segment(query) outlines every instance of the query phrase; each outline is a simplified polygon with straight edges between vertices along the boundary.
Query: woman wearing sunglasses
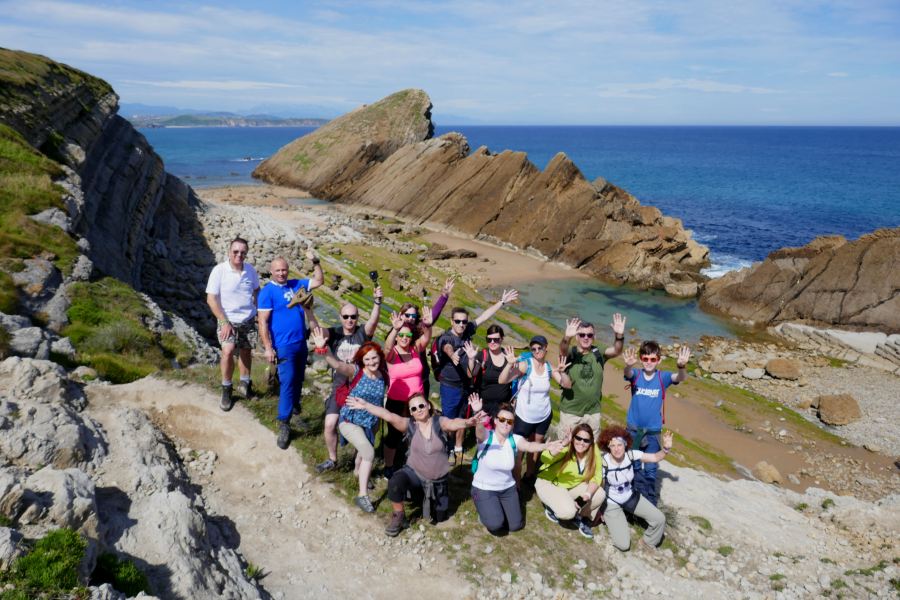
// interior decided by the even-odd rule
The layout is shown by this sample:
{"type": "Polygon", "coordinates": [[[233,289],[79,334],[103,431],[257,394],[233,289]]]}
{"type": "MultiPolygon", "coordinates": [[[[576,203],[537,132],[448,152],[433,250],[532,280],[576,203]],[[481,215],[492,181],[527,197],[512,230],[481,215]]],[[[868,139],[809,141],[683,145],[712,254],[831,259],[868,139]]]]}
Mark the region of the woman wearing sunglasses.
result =
{"type": "MultiPolygon", "coordinates": [[[[418,341],[419,336],[424,335],[426,326],[430,334],[432,325],[437,321],[446,305],[455,284],[455,276],[451,276],[446,279],[440,295],[431,309],[426,306],[422,308],[408,302],[402,305],[399,312],[405,323],[412,327],[413,341],[418,341]],[[428,319],[428,326],[424,325],[428,319]]],[[[427,355],[427,343],[424,349],[419,352],[423,365],[423,390],[425,397],[429,398],[430,388],[430,367],[427,355]]]]}
{"type": "Polygon", "coordinates": [[[603,489],[602,462],[600,451],[594,443],[594,432],[588,424],[580,424],[570,433],[568,449],[555,455],[547,450],[542,455],[542,466],[535,482],[535,490],[545,507],[545,515],[551,522],[570,521],[574,519],[581,535],[589,539],[593,539],[591,525],[603,503],[605,496],[603,489]]]}
{"type": "MultiPolygon", "coordinates": [[[[531,442],[513,433],[515,418],[512,406],[508,403],[503,403],[498,408],[497,414],[493,418],[493,430],[487,431],[479,421],[476,427],[477,447],[472,466],[474,473],[471,492],[481,523],[494,535],[504,532],[504,524],[509,532],[522,529],[524,522],[519,501],[517,480],[514,474],[519,472],[520,462],[520,452],[541,452],[548,449],[555,455],[567,445],[563,439],[548,443],[531,442]]],[[[469,404],[480,404],[479,394],[471,394],[469,404]]]]}
{"type": "Polygon", "coordinates": [[[610,451],[602,457],[604,472],[604,483],[606,495],[608,500],[604,515],[610,537],[615,547],[624,552],[630,548],[630,532],[625,512],[646,520],[648,526],[641,541],[652,548],[657,547],[662,540],[666,520],[664,514],[633,488],[636,461],[647,463],[658,463],[665,459],[673,444],[673,432],[666,432],[663,436],[662,449],[655,453],[642,452],[638,450],[631,450],[632,440],[627,430],[619,426],[604,428],[600,435],[599,446],[610,451]]]}
{"type": "Polygon", "coordinates": [[[409,417],[403,417],[384,408],[353,398],[348,398],[347,405],[354,409],[363,410],[378,418],[382,418],[399,431],[406,434],[409,444],[409,451],[406,464],[394,473],[388,485],[388,497],[392,504],[392,517],[385,530],[386,535],[393,537],[409,525],[404,512],[404,502],[409,492],[423,495],[423,518],[438,522],[446,520],[449,507],[449,495],[448,476],[450,468],[447,433],[458,431],[474,425],[480,416],[481,404],[476,400],[470,401],[472,412],[476,414],[468,419],[450,419],[442,416],[436,417],[432,405],[419,392],[408,399],[409,417]]]}
{"type": "Polygon", "coordinates": [[[353,362],[349,364],[337,359],[326,345],[326,339],[322,328],[318,327],[313,330],[311,338],[316,345],[316,354],[323,355],[328,365],[347,379],[352,387],[349,392],[348,401],[339,410],[338,432],[357,449],[354,471],[358,478],[359,494],[356,500],[357,506],[366,512],[374,512],[375,509],[368,495],[369,478],[371,474],[375,453],[374,447],[375,432],[380,419],[364,410],[351,407],[349,402],[350,398],[381,407],[385,398],[389,380],[386,363],[382,349],[377,343],[370,341],[363,343],[353,356],[353,362]]]}
{"type": "MultiPolygon", "coordinates": [[[[414,341],[415,325],[410,325],[400,313],[393,313],[391,317],[392,329],[387,338],[385,344],[387,366],[390,380],[385,408],[392,413],[405,418],[409,416],[407,409],[408,399],[415,394],[424,394],[425,361],[421,358],[427,347],[431,337],[431,318],[428,310],[422,320],[421,335],[414,341]]],[[[390,479],[393,473],[396,450],[402,443],[403,434],[390,421],[386,419],[388,432],[384,439],[384,477],[390,479]]]]}
{"type": "MultiPolygon", "coordinates": [[[[507,348],[507,355],[513,367],[504,370],[499,380],[505,383],[521,377],[516,394],[515,410],[516,416],[515,433],[528,440],[539,443],[544,440],[552,420],[552,411],[550,397],[551,379],[559,384],[568,365],[565,358],[561,356],[555,371],[546,359],[548,342],[544,336],[538,335],[530,340],[530,356],[525,356],[516,362],[512,354],[512,348],[507,348]]],[[[533,478],[536,474],[538,457],[537,453],[528,453],[526,463],[525,478],[533,478]]]]}
{"type": "Polygon", "coordinates": [[[475,391],[478,392],[483,403],[485,412],[490,415],[496,414],[497,409],[501,403],[512,401],[512,388],[510,380],[501,382],[500,378],[506,367],[514,362],[503,349],[504,331],[499,325],[494,324],[488,327],[486,336],[487,348],[479,352],[475,346],[470,343],[464,346],[470,364],[474,365],[470,374],[475,385],[475,391]]]}

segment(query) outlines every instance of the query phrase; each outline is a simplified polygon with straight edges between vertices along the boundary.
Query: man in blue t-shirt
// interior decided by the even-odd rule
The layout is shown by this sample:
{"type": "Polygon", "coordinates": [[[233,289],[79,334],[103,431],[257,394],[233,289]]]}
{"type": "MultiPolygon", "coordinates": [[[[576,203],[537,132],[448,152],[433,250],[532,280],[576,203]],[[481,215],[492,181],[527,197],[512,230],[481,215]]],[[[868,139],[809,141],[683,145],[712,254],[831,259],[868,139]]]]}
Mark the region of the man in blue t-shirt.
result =
{"type": "Polygon", "coordinates": [[[301,407],[300,401],[307,360],[306,328],[305,315],[302,305],[288,306],[294,295],[302,290],[311,291],[324,283],[324,276],[319,259],[310,248],[306,254],[313,264],[314,275],[308,279],[288,279],[289,265],[283,257],[276,257],[271,264],[271,280],[261,289],[258,299],[259,329],[265,350],[266,360],[271,364],[277,364],[280,387],[277,419],[279,428],[277,442],[279,448],[286,449],[290,439],[289,421],[293,412],[299,415],[301,407]]]}
{"type": "MultiPolygon", "coordinates": [[[[627,413],[627,428],[634,442],[633,447],[647,453],[654,453],[660,450],[659,438],[665,418],[664,398],[666,388],[685,380],[687,376],[686,366],[691,356],[690,349],[686,346],[680,347],[676,363],[679,372],[658,371],[657,366],[661,358],[660,346],[654,341],[644,341],[637,352],[632,346],[624,352],[624,377],[631,385],[632,400],[627,413]],[[638,362],[639,353],[642,369],[638,370],[633,368],[638,362]]],[[[640,461],[634,461],[635,467],[634,487],[654,505],[658,502],[656,487],[656,479],[658,467],[657,463],[646,463],[641,470],[640,461]]]]}

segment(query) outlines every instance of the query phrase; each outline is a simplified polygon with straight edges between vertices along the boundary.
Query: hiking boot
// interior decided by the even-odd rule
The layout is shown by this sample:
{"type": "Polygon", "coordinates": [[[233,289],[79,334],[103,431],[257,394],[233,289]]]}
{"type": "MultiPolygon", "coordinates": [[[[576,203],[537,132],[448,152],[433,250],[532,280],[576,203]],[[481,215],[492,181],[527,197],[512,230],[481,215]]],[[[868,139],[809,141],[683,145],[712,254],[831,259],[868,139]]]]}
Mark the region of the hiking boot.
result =
{"type": "Polygon", "coordinates": [[[555,524],[559,524],[559,519],[555,514],[553,510],[546,506],[544,508],[544,513],[547,519],[555,524]]]}
{"type": "Polygon", "coordinates": [[[385,533],[390,537],[396,537],[401,531],[409,526],[409,524],[404,511],[393,511],[391,520],[385,529],[385,533]]]}
{"type": "Polygon", "coordinates": [[[578,528],[580,534],[584,537],[588,539],[592,540],[594,536],[591,528],[589,523],[583,518],[577,518],[576,521],[578,528]]]}
{"type": "Polygon", "coordinates": [[[285,421],[278,421],[278,434],[276,442],[278,447],[283,450],[287,448],[289,444],[290,440],[290,428],[289,424],[285,421]]]}
{"type": "Polygon", "coordinates": [[[319,474],[335,469],[336,465],[335,461],[329,458],[315,467],[316,470],[319,474]]]}
{"type": "Polygon", "coordinates": [[[370,513],[375,512],[375,508],[372,503],[367,494],[366,496],[360,496],[356,498],[355,503],[359,508],[365,512],[370,513]]]}
{"type": "Polygon", "coordinates": [[[233,386],[230,385],[226,386],[223,385],[221,395],[220,406],[221,410],[227,412],[231,410],[234,404],[233,393],[233,386]]]}
{"type": "Polygon", "coordinates": [[[245,381],[241,380],[239,383],[239,392],[242,397],[249,400],[253,393],[252,386],[252,381],[245,381]]]}

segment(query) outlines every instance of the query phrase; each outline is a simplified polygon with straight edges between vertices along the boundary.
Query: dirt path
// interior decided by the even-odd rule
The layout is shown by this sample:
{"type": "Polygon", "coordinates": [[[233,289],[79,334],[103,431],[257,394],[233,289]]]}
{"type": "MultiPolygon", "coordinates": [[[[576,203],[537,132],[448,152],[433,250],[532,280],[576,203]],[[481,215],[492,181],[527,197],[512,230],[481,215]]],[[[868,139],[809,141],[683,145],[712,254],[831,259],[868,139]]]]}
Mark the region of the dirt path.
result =
{"type": "Polygon", "coordinates": [[[123,386],[91,386],[88,390],[90,404],[100,417],[111,405],[128,405],[147,412],[174,441],[184,455],[214,451],[217,457],[210,475],[189,467],[193,482],[201,487],[211,514],[231,518],[240,536],[239,550],[249,562],[265,570],[262,586],[276,599],[309,598],[398,598],[397,590],[414,590],[423,597],[463,597],[470,594],[468,584],[445,564],[436,550],[418,543],[405,536],[391,540],[383,534],[384,518],[364,515],[337,498],[329,485],[319,483],[308,471],[296,450],[280,451],[274,443],[274,434],[262,426],[239,402],[230,413],[222,413],[213,394],[199,386],[149,378],[123,386]]]}

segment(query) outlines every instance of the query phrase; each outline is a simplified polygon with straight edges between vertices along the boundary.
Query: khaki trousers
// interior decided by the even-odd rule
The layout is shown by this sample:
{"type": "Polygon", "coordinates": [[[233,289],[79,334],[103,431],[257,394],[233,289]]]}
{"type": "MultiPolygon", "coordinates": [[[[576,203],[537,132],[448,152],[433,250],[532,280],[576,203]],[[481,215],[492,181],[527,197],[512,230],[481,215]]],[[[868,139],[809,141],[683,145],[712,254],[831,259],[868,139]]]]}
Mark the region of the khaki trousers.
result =
{"type": "MultiPolygon", "coordinates": [[[[539,477],[535,482],[535,491],[543,503],[551,509],[560,520],[572,520],[578,512],[578,507],[574,500],[588,491],[588,483],[581,483],[571,489],[567,489],[539,477]]],[[[589,511],[590,521],[595,518],[605,498],[605,494],[602,487],[596,490],[589,504],[582,509],[582,513],[589,511]]]]}
{"type": "Polygon", "coordinates": [[[373,461],[375,456],[375,452],[374,448],[366,436],[365,432],[362,427],[345,421],[340,423],[338,427],[341,434],[357,450],[359,455],[362,460],[373,461]]]}
{"type": "Polygon", "coordinates": [[[564,431],[573,429],[578,425],[584,423],[590,426],[593,430],[594,438],[599,438],[601,418],[601,412],[587,414],[579,416],[568,413],[559,412],[558,435],[561,437],[564,431]]]}

